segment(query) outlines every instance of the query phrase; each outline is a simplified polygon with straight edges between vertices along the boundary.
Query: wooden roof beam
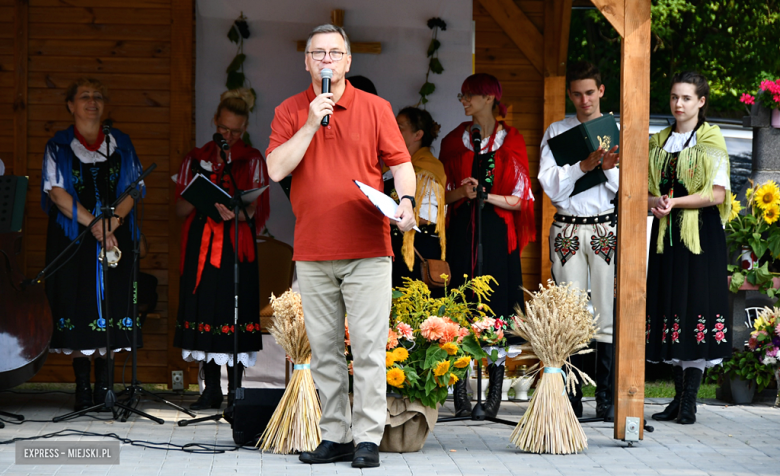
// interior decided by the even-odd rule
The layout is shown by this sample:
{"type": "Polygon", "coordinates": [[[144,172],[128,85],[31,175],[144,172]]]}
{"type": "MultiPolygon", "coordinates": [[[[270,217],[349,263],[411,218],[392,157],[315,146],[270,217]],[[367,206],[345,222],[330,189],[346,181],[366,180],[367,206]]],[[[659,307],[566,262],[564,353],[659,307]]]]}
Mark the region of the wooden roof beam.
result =
{"type": "Polygon", "coordinates": [[[591,0],[596,7],[609,22],[621,37],[625,37],[625,9],[624,0],[591,0]]]}
{"type": "Polygon", "coordinates": [[[544,75],[544,39],[542,35],[524,12],[511,0],[478,0],[504,32],[528,59],[531,63],[540,73],[544,75]]]}

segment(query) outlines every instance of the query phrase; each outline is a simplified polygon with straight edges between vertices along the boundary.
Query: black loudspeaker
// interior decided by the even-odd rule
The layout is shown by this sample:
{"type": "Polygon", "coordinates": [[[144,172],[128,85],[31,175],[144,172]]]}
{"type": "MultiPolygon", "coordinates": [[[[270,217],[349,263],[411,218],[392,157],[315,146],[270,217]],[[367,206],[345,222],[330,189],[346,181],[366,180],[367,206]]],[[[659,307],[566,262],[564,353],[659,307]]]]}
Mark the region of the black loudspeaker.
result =
{"type": "Polygon", "coordinates": [[[238,445],[254,444],[263,432],[268,424],[285,391],[285,388],[244,388],[238,387],[236,393],[233,410],[233,418],[232,425],[234,442],[238,445]]]}

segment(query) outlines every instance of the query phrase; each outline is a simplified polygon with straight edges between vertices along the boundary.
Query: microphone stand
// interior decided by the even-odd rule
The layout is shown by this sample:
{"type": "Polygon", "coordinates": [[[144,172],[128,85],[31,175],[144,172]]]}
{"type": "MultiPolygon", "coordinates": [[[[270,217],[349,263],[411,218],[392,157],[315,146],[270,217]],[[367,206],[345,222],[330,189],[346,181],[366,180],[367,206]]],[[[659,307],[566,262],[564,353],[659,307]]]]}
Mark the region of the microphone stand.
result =
{"type": "MultiPolygon", "coordinates": [[[[137,376],[137,351],[138,303],[138,276],[140,264],[140,245],[141,223],[138,213],[138,202],[140,198],[140,191],[135,187],[129,192],[133,200],[133,212],[135,217],[136,228],[133,232],[132,297],[132,317],[133,315],[131,346],[132,362],[131,367],[132,371],[131,384],[121,391],[117,396],[127,396],[123,404],[136,409],[142,397],[148,397],[194,417],[194,413],[158,395],[143,388],[137,376]]],[[[127,422],[130,412],[124,409],[120,413],[120,421],[127,422]]],[[[142,415],[161,424],[165,421],[143,414],[142,415]]],[[[150,171],[156,168],[156,163],[149,167],[150,171]]]]}
{"type": "MultiPolygon", "coordinates": [[[[481,136],[477,133],[473,133],[472,139],[474,154],[472,171],[477,170],[478,181],[476,202],[477,244],[477,263],[475,275],[471,277],[482,276],[483,260],[482,225],[482,211],[488,194],[484,190],[484,174],[478,160],[481,150],[481,136]]],[[[486,415],[482,398],[482,380],[481,359],[476,359],[477,375],[477,402],[474,406],[470,415],[439,418],[436,423],[441,423],[461,421],[488,421],[516,427],[518,423],[486,415]]]]}
{"type": "MultiPolygon", "coordinates": [[[[108,270],[108,262],[106,244],[106,235],[107,221],[111,218],[116,207],[137,188],[139,184],[157,165],[153,164],[125,189],[121,195],[110,205],[105,205],[100,208],[101,214],[97,217],[61,253],[33,279],[30,283],[40,283],[40,279],[50,267],[90,230],[92,225],[98,220],[102,220],[103,232],[102,248],[105,256],[102,261],[102,274],[101,278],[103,289],[103,298],[99,304],[103,308],[106,324],[106,359],[108,388],[106,394],[105,401],[81,410],[54,417],[52,421],[57,422],[80,416],[95,410],[101,411],[106,410],[112,412],[114,420],[118,417],[118,408],[129,414],[130,412],[140,415],[163,425],[164,420],[160,419],[120,402],[116,402],[116,396],[113,391],[114,373],[114,360],[112,356],[110,330],[111,322],[109,314],[109,299],[107,274],[108,270]]],[[[110,134],[105,134],[106,146],[106,157],[109,157],[110,134]]]]}
{"type": "MultiPolygon", "coordinates": [[[[234,193],[231,202],[234,214],[234,294],[233,357],[233,375],[234,389],[229,389],[228,396],[229,401],[235,402],[239,372],[238,367],[238,339],[239,291],[239,269],[238,264],[239,232],[239,212],[243,212],[248,225],[252,231],[252,236],[254,236],[254,227],[251,221],[242,198],[243,192],[238,189],[237,183],[232,173],[232,162],[228,165],[224,149],[220,148],[220,155],[225,165],[225,170],[229,177],[234,188],[234,193]]],[[[181,427],[206,421],[217,421],[223,418],[232,425],[233,421],[233,410],[232,406],[228,406],[222,413],[218,413],[213,415],[189,420],[180,420],[176,423],[181,427]]]]}

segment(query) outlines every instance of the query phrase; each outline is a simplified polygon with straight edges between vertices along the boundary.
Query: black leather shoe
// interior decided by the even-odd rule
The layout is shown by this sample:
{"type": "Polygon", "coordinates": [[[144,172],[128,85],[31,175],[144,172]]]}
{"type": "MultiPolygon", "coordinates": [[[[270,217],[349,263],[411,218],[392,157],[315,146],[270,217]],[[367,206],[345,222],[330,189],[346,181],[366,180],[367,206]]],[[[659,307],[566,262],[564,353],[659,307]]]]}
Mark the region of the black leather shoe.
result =
{"type": "Polygon", "coordinates": [[[378,467],[380,466],[378,445],[368,442],[364,442],[358,444],[355,450],[353,459],[352,460],[352,467],[359,468],[378,467]]]}
{"type": "Polygon", "coordinates": [[[337,443],[327,440],[323,440],[318,446],[316,450],[312,452],[302,452],[299,457],[300,462],[311,464],[316,464],[329,463],[339,461],[348,461],[352,460],[355,453],[355,448],[353,442],[343,443],[337,443]]]}

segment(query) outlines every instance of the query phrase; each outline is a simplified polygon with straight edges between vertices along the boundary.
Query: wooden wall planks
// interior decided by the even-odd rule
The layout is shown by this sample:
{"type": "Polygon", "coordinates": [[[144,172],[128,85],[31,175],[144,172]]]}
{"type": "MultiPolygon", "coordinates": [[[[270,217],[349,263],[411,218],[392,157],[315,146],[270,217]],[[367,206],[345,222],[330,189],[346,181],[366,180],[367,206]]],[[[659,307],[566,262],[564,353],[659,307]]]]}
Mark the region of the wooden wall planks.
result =
{"type": "MultiPolygon", "coordinates": [[[[167,318],[175,315],[177,286],[179,265],[170,255],[178,256],[178,220],[172,219],[171,170],[177,170],[180,158],[191,146],[194,125],[192,113],[193,97],[194,51],[193,22],[194,4],[193,0],[140,0],[130,3],[123,0],[32,0],[28,2],[0,0],[0,87],[23,92],[25,99],[24,133],[7,134],[18,115],[11,106],[16,94],[0,93],[0,155],[13,173],[13,156],[20,157],[31,180],[27,198],[26,251],[28,275],[44,266],[45,237],[48,220],[40,208],[41,163],[46,142],[56,131],[69,127],[73,121],[65,106],[65,88],[78,77],[93,77],[105,83],[109,93],[105,116],[113,119],[117,128],[129,134],[143,165],[157,164],[158,168],[147,180],[144,230],[150,251],[141,263],[142,270],[159,278],[157,319],[148,319],[144,330],[145,347],[139,352],[139,374],[145,383],[169,383],[171,365],[194,373],[171,349],[173,322],[167,318]],[[14,32],[14,20],[21,4],[26,10],[24,44],[14,32]],[[20,64],[24,66],[22,83],[15,80],[20,64]],[[25,55],[21,63],[14,56],[23,46],[25,55]]],[[[52,354],[35,380],[71,382],[70,357],[52,354]]],[[[118,366],[125,362],[120,354],[118,366]]]]}

